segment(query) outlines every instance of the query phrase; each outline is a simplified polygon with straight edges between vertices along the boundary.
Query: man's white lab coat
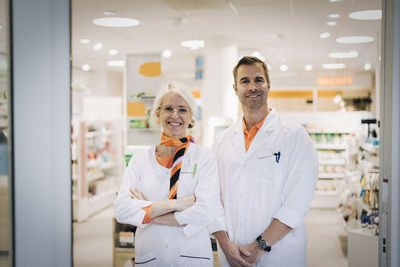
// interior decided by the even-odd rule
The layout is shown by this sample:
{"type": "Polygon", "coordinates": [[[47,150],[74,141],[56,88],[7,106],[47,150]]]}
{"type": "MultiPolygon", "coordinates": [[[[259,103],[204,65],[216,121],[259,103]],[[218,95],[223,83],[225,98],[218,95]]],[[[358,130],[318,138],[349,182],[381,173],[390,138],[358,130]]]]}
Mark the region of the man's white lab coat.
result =
{"type": "MultiPolygon", "coordinates": [[[[271,252],[265,252],[255,266],[281,266],[285,267],[306,266],[306,230],[304,224],[304,218],[307,213],[314,194],[318,173],[318,160],[315,148],[305,129],[300,125],[283,122],[277,112],[273,109],[269,114],[253,140],[247,152],[245,150],[243,128],[241,120],[231,127],[223,131],[216,139],[215,149],[219,163],[219,171],[221,188],[222,204],[218,212],[217,220],[209,227],[211,233],[221,230],[227,231],[230,241],[244,245],[249,245],[262,233],[266,230],[274,218],[293,228],[285,237],[272,246],[271,252]]],[[[229,266],[220,248],[219,258],[222,266],[229,266]]]]}

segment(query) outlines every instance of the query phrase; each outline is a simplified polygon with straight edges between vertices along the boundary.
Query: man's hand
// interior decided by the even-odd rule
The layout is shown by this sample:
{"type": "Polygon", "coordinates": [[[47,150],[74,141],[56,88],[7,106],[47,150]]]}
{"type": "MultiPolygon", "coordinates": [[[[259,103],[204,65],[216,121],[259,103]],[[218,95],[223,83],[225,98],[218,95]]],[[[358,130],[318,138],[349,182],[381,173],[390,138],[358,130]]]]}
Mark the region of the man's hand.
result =
{"type": "Polygon", "coordinates": [[[249,245],[245,247],[248,252],[250,252],[250,256],[244,255],[243,254],[243,258],[248,262],[254,264],[259,260],[264,253],[264,251],[259,248],[258,247],[256,242],[254,242],[249,245]]]}
{"type": "Polygon", "coordinates": [[[251,255],[249,251],[243,246],[239,244],[234,243],[230,241],[226,242],[225,247],[221,247],[230,266],[233,267],[250,267],[253,265],[252,264],[248,262],[243,258],[247,257],[251,257],[251,255]]]}

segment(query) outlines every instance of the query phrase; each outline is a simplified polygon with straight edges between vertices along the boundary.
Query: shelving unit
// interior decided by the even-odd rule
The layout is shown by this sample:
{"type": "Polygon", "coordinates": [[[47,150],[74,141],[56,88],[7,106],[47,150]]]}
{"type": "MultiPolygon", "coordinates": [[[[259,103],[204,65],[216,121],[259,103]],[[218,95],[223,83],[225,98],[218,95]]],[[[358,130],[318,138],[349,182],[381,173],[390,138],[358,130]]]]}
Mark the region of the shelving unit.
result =
{"type": "Polygon", "coordinates": [[[347,173],[346,171],[348,159],[348,147],[347,140],[350,136],[350,132],[337,131],[328,129],[326,130],[323,129],[318,131],[314,129],[309,131],[308,131],[313,141],[317,150],[319,158],[319,172],[315,195],[311,206],[315,208],[337,208],[338,202],[338,197],[340,192],[345,186],[347,178],[347,173]]]}
{"type": "Polygon", "coordinates": [[[114,217],[113,220],[113,267],[124,267],[126,262],[130,260],[135,257],[134,242],[136,227],[131,225],[118,223],[114,217]]]}
{"type": "Polygon", "coordinates": [[[101,121],[85,121],[77,120],[73,121],[72,150],[73,207],[73,218],[77,221],[83,221],[93,214],[103,209],[111,204],[118,189],[121,179],[124,166],[122,148],[122,122],[120,119],[101,121]]]}

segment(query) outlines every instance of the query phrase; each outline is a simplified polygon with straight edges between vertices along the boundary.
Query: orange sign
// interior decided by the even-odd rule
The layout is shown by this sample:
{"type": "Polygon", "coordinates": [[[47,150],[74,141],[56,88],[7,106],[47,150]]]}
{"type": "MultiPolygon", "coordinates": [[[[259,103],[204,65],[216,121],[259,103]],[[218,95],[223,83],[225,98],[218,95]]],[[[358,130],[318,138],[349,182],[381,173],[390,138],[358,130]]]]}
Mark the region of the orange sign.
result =
{"type": "Polygon", "coordinates": [[[352,85],[354,80],[353,76],[321,76],[317,78],[317,85],[320,86],[341,86],[352,85]]]}

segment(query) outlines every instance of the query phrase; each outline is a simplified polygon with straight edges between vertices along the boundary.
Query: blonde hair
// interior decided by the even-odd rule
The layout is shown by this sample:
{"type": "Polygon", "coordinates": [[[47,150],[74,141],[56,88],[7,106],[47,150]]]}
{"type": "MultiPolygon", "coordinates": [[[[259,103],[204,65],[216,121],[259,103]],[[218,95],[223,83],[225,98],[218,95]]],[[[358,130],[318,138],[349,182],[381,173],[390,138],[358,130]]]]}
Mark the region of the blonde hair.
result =
{"type": "Polygon", "coordinates": [[[187,128],[193,128],[195,125],[195,121],[193,117],[195,112],[197,108],[195,100],[190,90],[182,85],[175,83],[168,83],[167,85],[162,87],[158,93],[155,99],[151,113],[150,118],[151,124],[155,127],[159,128],[160,126],[159,116],[164,96],[171,92],[176,94],[180,96],[184,99],[188,106],[190,110],[191,120],[187,128]]]}

